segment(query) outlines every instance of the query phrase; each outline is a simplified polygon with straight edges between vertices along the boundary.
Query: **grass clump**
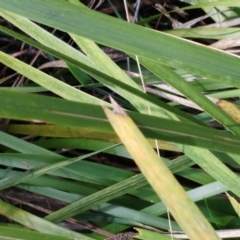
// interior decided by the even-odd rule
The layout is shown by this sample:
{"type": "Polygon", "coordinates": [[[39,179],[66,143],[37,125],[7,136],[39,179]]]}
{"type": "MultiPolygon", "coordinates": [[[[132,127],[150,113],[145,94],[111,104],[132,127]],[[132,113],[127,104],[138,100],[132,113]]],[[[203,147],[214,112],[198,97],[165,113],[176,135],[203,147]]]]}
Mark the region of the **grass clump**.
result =
{"type": "Polygon", "coordinates": [[[43,238],[84,239],[128,239],[132,238],[147,239],[168,239],[182,237],[184,233],[191,239],[213,239],[239,237],[237,231],[239,219],[235,211],[237,202],[232,206],[225,192],[236,199],[240,198],[238,170],[239,166],[239,109],[238,104],[239,86],[238,30],[235,26],[239,13],[239,4],[234,1],[203,2],[199,1],[142,1],[121,3],[113,1],[57,1],[38,0],[34,1],[0,0],[0,11],[2,24],[0,28],[2,48],[0,54],[1,67],[0,112],[1,120],[0,187],[2,191],[2,200],[0,204],[0,214],[5,217],[0,225],[2,236],[15,238],[19,234],[25,239],[36,239],[40,233],[43,238]],[[136,226],[139,234],[131,234],[136,226]]]}

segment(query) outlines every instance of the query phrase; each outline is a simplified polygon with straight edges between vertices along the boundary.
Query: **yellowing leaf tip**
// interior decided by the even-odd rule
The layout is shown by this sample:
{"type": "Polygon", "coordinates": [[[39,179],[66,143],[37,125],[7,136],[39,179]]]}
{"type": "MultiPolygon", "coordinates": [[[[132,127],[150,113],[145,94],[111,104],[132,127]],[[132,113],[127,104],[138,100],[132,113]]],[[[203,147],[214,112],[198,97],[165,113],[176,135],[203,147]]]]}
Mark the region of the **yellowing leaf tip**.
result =
{"type": "Polygon", "coordinates": [[[125,117],[128,115],[126,113],[116,101],[110,96],[111,97],[109,97],[111,102],[113,106],[113,112],[118,115],[120,115],[125,117]]]}

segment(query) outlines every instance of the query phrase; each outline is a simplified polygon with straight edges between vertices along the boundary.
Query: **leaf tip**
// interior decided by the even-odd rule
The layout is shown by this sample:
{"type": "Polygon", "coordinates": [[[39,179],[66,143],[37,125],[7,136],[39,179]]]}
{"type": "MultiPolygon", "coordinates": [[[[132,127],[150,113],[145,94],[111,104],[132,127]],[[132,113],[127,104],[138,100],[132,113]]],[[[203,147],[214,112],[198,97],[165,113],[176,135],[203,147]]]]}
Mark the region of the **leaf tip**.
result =
{"type": "Polygon", "coordinates": [[[125,111],[124,111],[122,107],[121,109],[121,107],[111,96],[109,97],[113,107],[113,112],[118,115],[120,115],[126,117],[127,115],[125,111]]]}

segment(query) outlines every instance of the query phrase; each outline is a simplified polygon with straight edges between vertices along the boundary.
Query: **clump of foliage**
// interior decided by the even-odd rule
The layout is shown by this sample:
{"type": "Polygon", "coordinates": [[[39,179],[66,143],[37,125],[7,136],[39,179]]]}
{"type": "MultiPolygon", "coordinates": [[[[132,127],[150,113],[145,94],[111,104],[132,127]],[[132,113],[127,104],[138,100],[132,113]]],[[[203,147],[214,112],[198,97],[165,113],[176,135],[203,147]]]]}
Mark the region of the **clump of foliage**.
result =
{"type": "Polygon", "coordinates": [[[238,97],[240,85],[239,78],[240,74],[238,52],[239,39],[238,22],[240,2],[234,1],[136,1],[110,1],[42,0],[0,0],[1,25],[0,30],[2,47],[0,52],[1,72],[0,105],[1,126],[0,139],[0,187],[2,194],[0,213],[4,217],[0,225],[0,236],[27,239],[132,239],[170,239],[184,237],[194,239],[213,239],[239,237],[239,232],[233,229],[239,228],[238,205],[236,199],[240,197],[238,170],[240,161],[240,138],[238,97]]]}

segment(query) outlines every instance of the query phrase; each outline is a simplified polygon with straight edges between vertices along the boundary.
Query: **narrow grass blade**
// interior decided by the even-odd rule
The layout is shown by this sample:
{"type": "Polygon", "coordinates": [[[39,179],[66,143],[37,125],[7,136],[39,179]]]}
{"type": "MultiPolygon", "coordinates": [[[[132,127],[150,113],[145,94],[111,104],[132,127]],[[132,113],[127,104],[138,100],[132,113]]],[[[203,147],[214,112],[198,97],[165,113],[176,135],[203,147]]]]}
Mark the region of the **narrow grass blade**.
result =
{"type": "Polygon", "coordinates": [[[116,131],[122,141],[142,172],[153,188],[165,204],[171,213],[186,233],[193,239],[219,239],[212,227],[192,201],[189,198],[163,162],[159,159],[142,134],[136,126],[123,110],[117,105],[116,105],[113,112],[105,107],[104,110],[115,131],[116,131]]]}
{"type": "MultiPolygon", "coordinates": [[[[238,123],[239,123],[240,123],[240,105],[232,103],[228,101],[223,100],[219,100],[218,102],[217,100],[217,105],[221,108],[227,113],[238,123]]],[[[238,128],[240,126],[237,124],[238,128]]]]}
{"type": "Polygon", "coordinates": [[[26,153],[30,153],[29,154],[34,152],[35,154],[48,155],[53,155],[51,156],[56,155],[50,151],[35,145],[23,140],[16,137],[10,135],[1,131],[0,132],[0,144],[1,144],[12,149],[26,154],[26,153]]]}
{"type": "Polygon", "coordinates": [[[76,215],[88,209],[91,209],[92,207],[115,198],[116,198],[121,195],[125,194],[143,186],[147,184],[142,174],[140,174],[127,179],[120,182],[96,193],[84,198],[69,205],[45,217],[46,220],[53,222],[59,222],[65,219],[76,215]]]}
{"type": "MultiPolygon", "coordinates": [[[[70,33],[70,35],[73,39],[78,45],[87,55],[90,59],[95,62],[99,69],[106,74],[113,77],[114,78],[131,86],[140,90],[140,87],[119,67],[112,60],[92,41],[83,37],[78,36],[70,33]]],[[[144,113],[147,113],[147,108],[144,109],[142,106],[144,106],[145,102],[145,100],[127,91],[116,85],[111,85],[113,86],[109,86],[112,90],[127,99],[131,99],[132,104],[140,111],[144,113]]],[[[83,6],[81,3],[76,1],[70,0],[70,2],[72,2],[76,4],[76,5],[83,6]]]]}
{"type": "Polygon", "coordinates": [[[74,238],[68,237],[56,236],[48,234],[41,233],[24,229],[20,229],[16,227],[4,226],[0,226],[0,239],[5,239],[5,240],[9,239],[14,240],[53,240],[74,240],[74,238]]]}
{"type": "Polygon", "coordinates": [[[240,129],[237,125],[235,121],[225,112],[223,111],[219,108],[211,101],[205,96],[197,90],[190,83],[186,81],[174,72],[173,70],[166,66],[157,64],[156,62],[144,59],[140,60],[144,66],[151,70],[153,72],[158,76],[162,78],[164,81],[168,83],[183,94],[183,95],[191,100],[199,106],[210,115],[212,116],[219,122],[236,134],[240,135],[240,129]]]}
{"type": "MultiPolygon", "coordinates": [[[[72,159],[67,159],[51,165],[47,164],[41,165],[35,168],[36,169],[31,169],[25,172],[12,177],[1,180],[0,181],[0,190],[10,187],[37,177],[42,175],[60,168],[62,168],[70,164],[76,163],[77,162],[81,160],[101,152],[103,151],[101,150],[99,151],[98,151],[83,155],[83,156],[72,159]]],[[[110,147],[103,149],[106,150],[111,148],[115,146],[110,146],[110,147]]]]}
{"type": "Polygon", "coordinates": [[[144,239],[153,240],[157,239],[166,240],[177,240],[177,238],[174,238],[170,236],[167,236],[163,234],[147,230],[138,228],[135,229],[140,233],[136,236],[134,236],[134,239],[139,239],[146,240],[144,239]]]}
{"type": "MultiPolygon", "coordinates": [[[[137,210],[132,209],[124,207],[118,205],[114,205],[106,203],[103,203],[95,207],[93,207],[93,210],[100,212],[102,212],[109,215],[119,217],[124,219],[128,219],[140,222],[140,223],[144,224],[158,228],[165,229],[169,229],[169,224],[167,219],[140,212],[137,210]]],[[[46,196],[63,201],[70,203],[79,200],[80,196],[75,194],[66,194],[66,192],[59,191],[55,189],[42,188],[36,186],[26,185],[21,184],[21,185],[17,186],[22,189],[46,196]]],[[[172,229],[177,230],[175,231],[180,231],[181,229],[175,221],[172,221],[172,229]]]]}
{"type": "MultiPolygon", "coordinates": [[[[214,196],[221,193],[226,192],[227,188],[220,183],[218,182],[213,182],[188,191],[187,190],[187,194],[193,202],[197,202],[197,201],[206,199],[209,197],[214,196]]],[[[160,202],[144,209],[144,212],[151,214],[154,214],[161,215],[167,212],[167,210],[165,206],[162,202],[160,202]]]]}
{"type": "Polygon", "coordinates": [[[234,198],[228,194],[227,195],[237,215],[240,217],[240,206],[238,202],[237,202],[235,198],[234,198]]]}
{"type": "Polygon", "coordinates": [[[27,212],[2,201],[0,201],[0,214],[1,214],[7,217],[12,220],[17,222],[25,226],[40,232],[54,235],[58,236],[67,237],[73,238],[81,240],[93,240],[93,238],[88,237],[76,232],[74,232],[56,225],[43,219],[36,216],[27,212]]]}
{"type": "Polygon", "coordinates": [[[6,19],[27,34],[38,41],[39,43],[46,47],[51,49],[52,50],[65,55],[71,58],[76,59],[76,61],[81,62],[89,66],[92,66],[97,67],[91,59],[90,59],[82,53],[69,45],[60,39],[56,37],[43,28],[32,22],[26,18],[10,13],[6,11],[0,10],[0,15],[6,19]]]}
{"type": "Polygon", "coordinates": [[[176,36],[187,38],[200,38],[219,39],[225,39],[227,35],[228,38],[236,38],[240,37],[240,33],[239,28],[231,27],[212,28],[208,27],[210,28],[198,27],[200,28],[186,29],[178,29],[166,31],[166,33],[176,36]]]}
{"type": "Polygon", "coordinates": [[[32,67],[27,64],[20,61],[2,52],[0,52],[0,62],[4,62],[4,64],[15,70],[19,73],[25,76],[43,87],[64,98],[68,100],[78,101],[91,103],[99,105],[100,100],[97,99],[85,93],[74,88],[69,85],[58,80],[39,70],[32,67]]]}

